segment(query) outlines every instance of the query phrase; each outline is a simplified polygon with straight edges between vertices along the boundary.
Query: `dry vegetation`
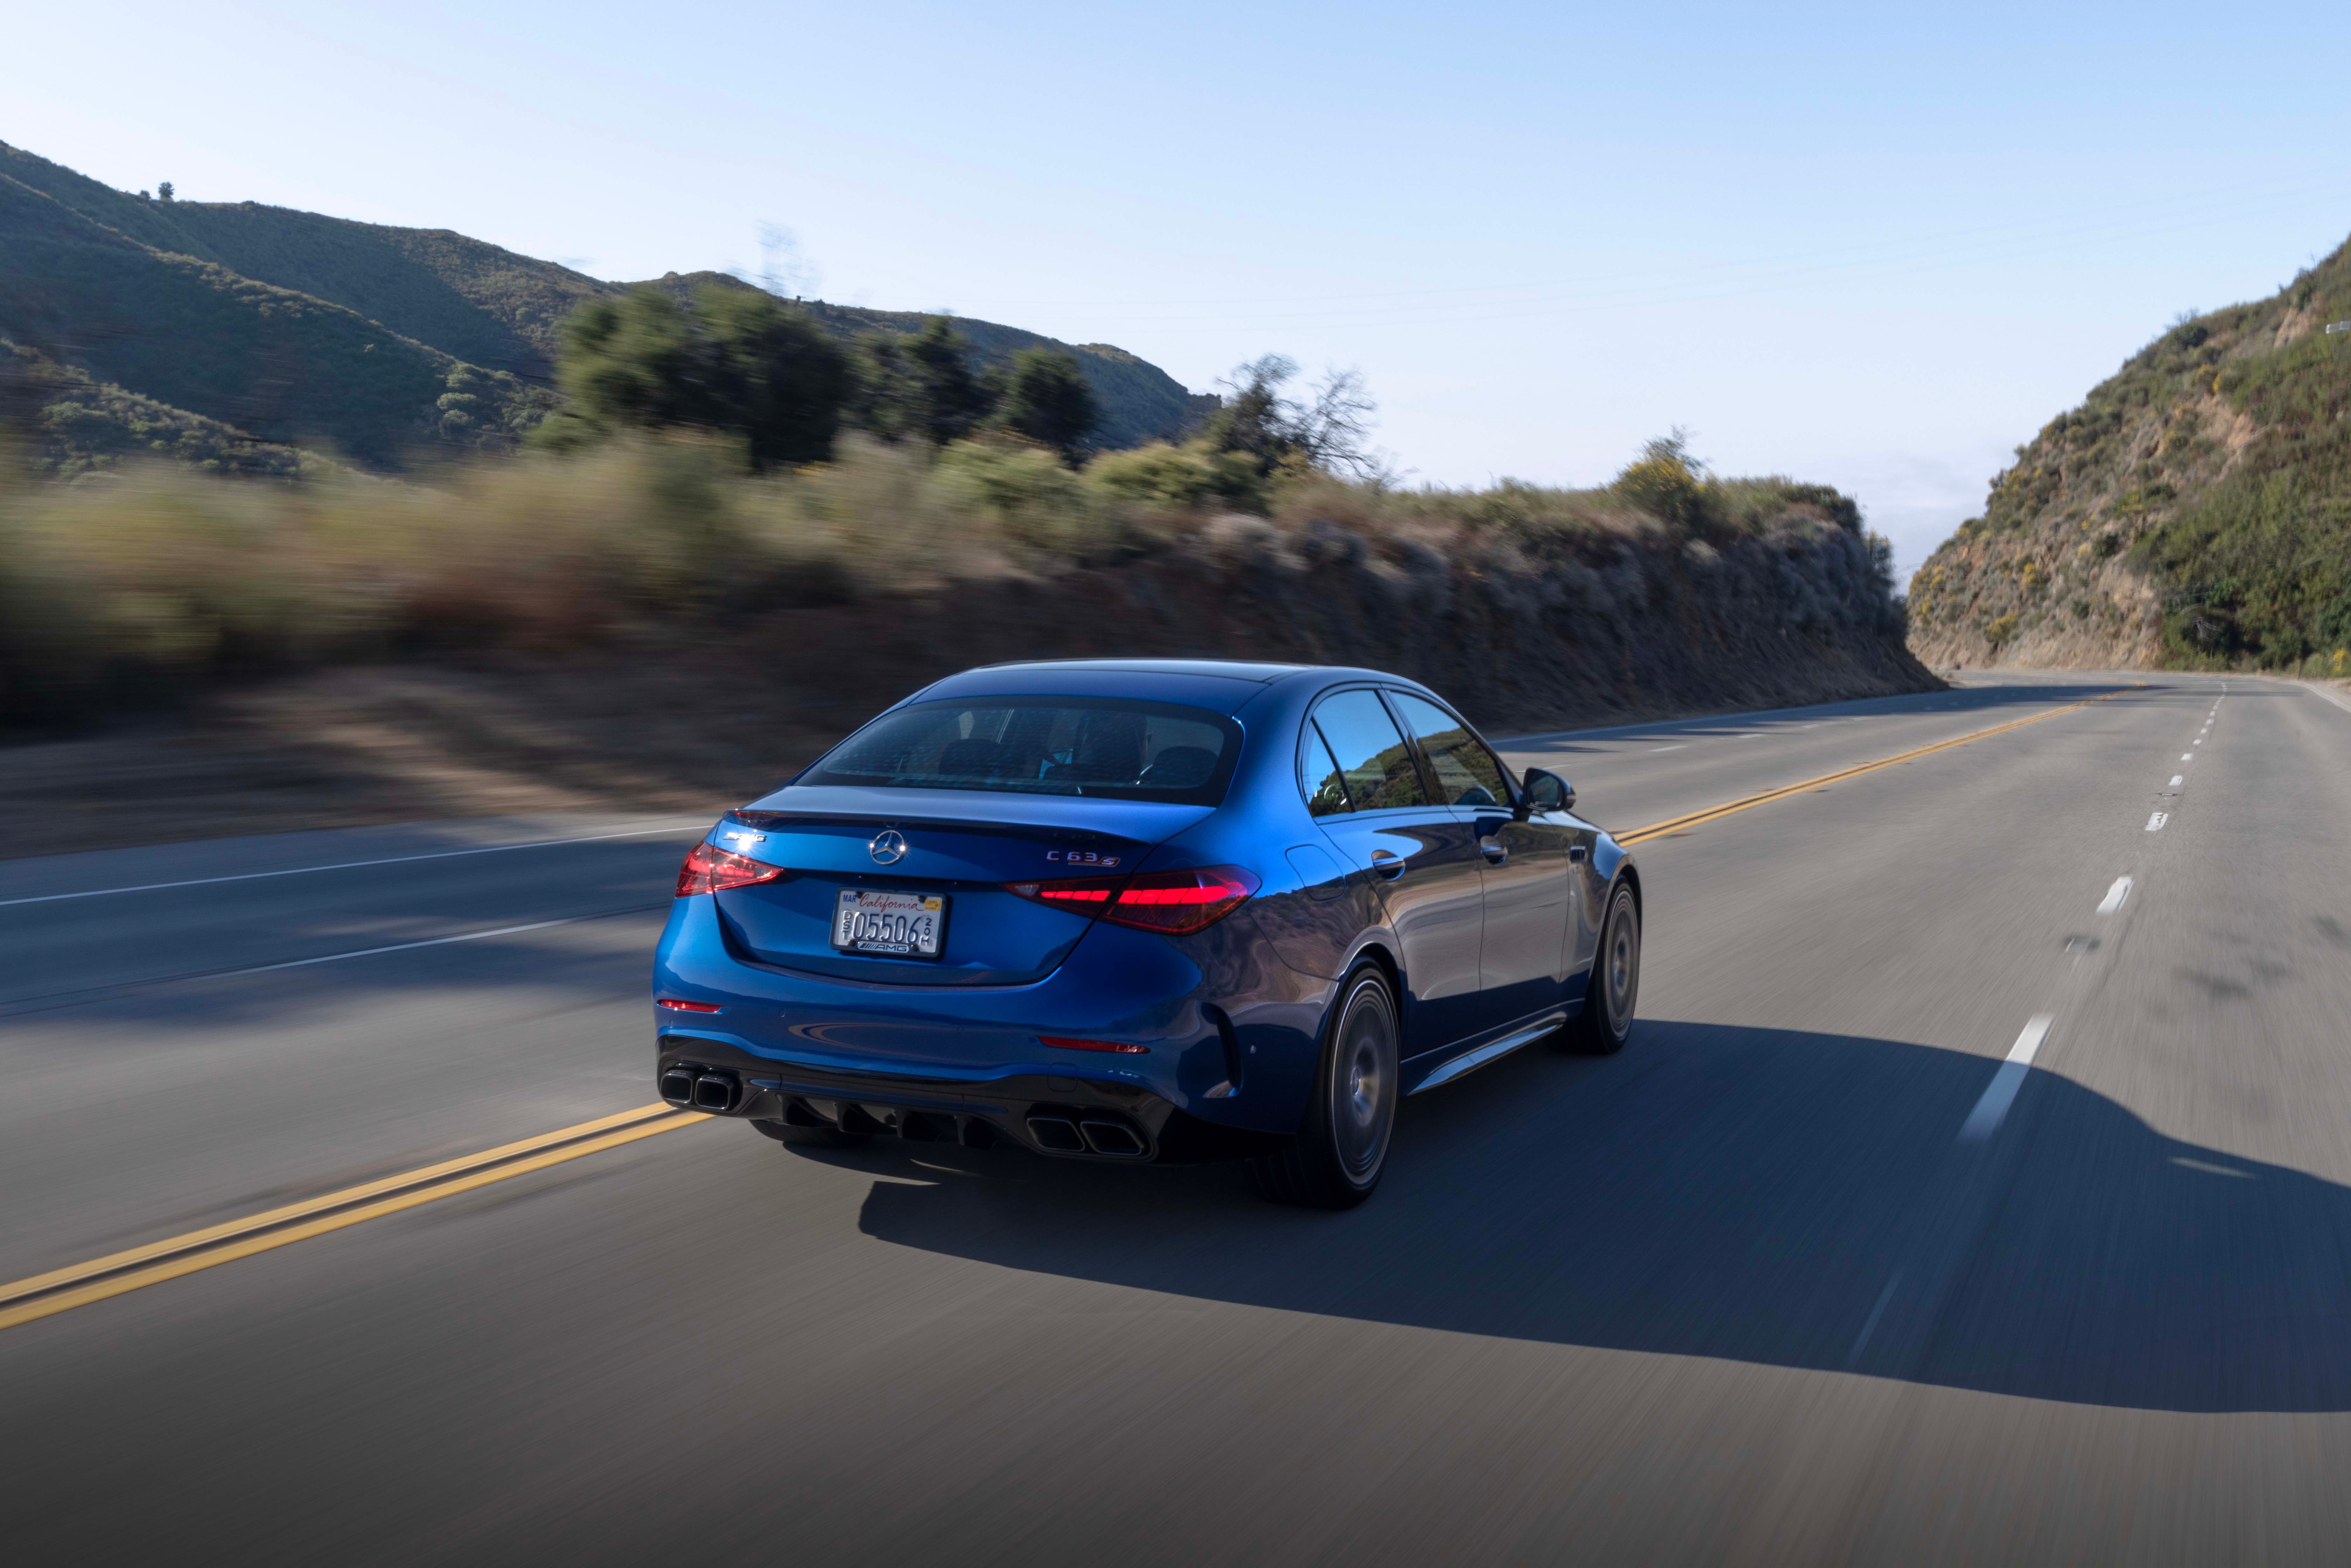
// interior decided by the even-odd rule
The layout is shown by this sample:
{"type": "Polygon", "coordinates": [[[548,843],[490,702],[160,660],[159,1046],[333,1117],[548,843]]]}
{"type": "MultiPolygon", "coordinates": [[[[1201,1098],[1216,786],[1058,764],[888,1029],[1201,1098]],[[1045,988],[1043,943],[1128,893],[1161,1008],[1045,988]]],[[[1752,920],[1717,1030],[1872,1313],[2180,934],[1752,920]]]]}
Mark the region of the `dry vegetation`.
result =
{"type": "Polygon", "coordinates": [[[266,779],[277,826],[597,805],[698,806],[758,794],[872,710],[951,670],[998,659],[1121,654],[1237,656],[1370,664],[1430,680],[1499,732],[1918,689],[1932,682],[1907,654],[1883,552],[1846,499],[1821,487],[1632,470],[1607,489],[1393,490],[1305,472],[1276,477],[1249,513],[1201,495],[1207,455],[1167,446],[1100,456],[1081,471],[1008,441],[885,446],[847,437],[831,464],[752,476],[733,448],[699,439],[623,440],[580,454],[475,460],[412,482],[331,470],[298,483],[224,477],[172,467],[0,484],[0,714],[13,731],[15,853],[70,845],[57,821],[139,821],[148,838],[253,830],[249,800],[266,779]]]}

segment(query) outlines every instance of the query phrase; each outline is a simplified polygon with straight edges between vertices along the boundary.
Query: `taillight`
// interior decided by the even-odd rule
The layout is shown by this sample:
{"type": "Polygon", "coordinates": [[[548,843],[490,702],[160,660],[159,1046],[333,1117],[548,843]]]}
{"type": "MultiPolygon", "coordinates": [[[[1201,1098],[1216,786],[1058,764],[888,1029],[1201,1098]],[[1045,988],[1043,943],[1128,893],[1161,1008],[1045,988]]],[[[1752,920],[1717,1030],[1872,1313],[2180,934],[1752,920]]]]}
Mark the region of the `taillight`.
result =
{"type": "Polygon", "coordinates": [[[1094,877],[1007,883],[1006,889],[1019,896],[1130,927],[1176,935],[1195,934],[1226,916],[1258,890],[1261,881],[1244,868],[1228,865],[1203,869],[1137,874],[1130,877],[1094,877]]]}
{"type": "Polygon", "coordinates": [[[778,880],[789,874],[786,868],[768,865],[735,852],[721,850],[705,841],[696,844],[686,855],[681,866],[676,885],[676,896],[684,897],[778,880]]]}
{"type": "Polygon", "coordinates": [[[700,1001],[670,998],[656,998],[655,1002],[656,1007],[702,1014],[716,1014],[723,1011],[723,1005],[700,1001]]]}

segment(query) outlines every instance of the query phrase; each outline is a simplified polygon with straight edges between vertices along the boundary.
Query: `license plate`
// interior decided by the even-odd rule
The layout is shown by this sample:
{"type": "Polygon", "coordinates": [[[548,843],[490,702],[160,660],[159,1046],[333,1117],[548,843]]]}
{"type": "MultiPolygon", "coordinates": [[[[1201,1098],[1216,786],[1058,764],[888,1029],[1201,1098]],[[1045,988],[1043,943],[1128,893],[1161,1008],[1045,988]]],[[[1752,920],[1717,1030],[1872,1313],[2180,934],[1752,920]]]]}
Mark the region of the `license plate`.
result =
{"type": "Polygon", "coordinates": [[[947,903],[944,895],[843,888],[838,896],[831,943],[837,950],[916,958],[935,958],[940,955],[947,903]]]}

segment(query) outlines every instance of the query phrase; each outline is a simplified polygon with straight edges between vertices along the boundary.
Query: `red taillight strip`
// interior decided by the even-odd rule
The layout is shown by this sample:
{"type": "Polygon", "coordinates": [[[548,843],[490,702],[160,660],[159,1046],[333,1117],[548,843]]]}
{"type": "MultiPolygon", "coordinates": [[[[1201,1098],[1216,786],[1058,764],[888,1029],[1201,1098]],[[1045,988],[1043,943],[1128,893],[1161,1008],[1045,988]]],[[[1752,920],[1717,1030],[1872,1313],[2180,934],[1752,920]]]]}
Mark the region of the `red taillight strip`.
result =
{"type": "Polygon", "coordinates": [[[723,1011],[722,1006],[718,1004],[669,998],[659,998],[655,999],[656,1007],[696,1013],[714,1014],[723,1011]]]}
{"type": "Polygon", "coordinates": [[[681,865],[674,895],[684,897],[778,880],[790,874],[786,868],[772,866],[703,841],[689,851],[681,865]]]}
{"type": "Polygon", "coordinates": [[[1100,1052],[1134,1054],[1148,1053],[1150,1048],[1142,1044],[1123,1043],[1077,1038],[1040,1036],[1040,1042],[1047,1047],[1100,1052]]]}
{"type": "Polygon", "coordinates": [[[1211,904],[1248,894],[1248,889],[1238,883],[1221,883],[1208,886],[1134,887],[1120,899],[1122,905],[1184,905],[1211,904]]]}
{"type": "Polygon", "coordinates": [[[1093,877],[1005,883],[1006,891],[1035,902],[1072,908],[1071,912],[1118,925],[1175,936],[1189,936],[1219,921],[1257,892],[1259,879],[1246,868],[1226,865],[1199,869],[1137,873],[1127,877],[1093,877]]]}

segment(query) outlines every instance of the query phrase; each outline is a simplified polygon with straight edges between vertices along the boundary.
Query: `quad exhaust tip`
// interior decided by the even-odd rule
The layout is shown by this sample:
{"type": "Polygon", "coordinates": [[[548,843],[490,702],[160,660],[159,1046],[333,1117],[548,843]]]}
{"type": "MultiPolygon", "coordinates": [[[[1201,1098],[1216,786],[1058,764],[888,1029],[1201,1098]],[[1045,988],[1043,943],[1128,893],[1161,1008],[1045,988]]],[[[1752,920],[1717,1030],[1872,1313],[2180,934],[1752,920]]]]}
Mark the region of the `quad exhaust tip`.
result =
{"type": "Polygon", "coordinates": [[[1048,1115],[1032,1115],[1027,1118],[1027,1126],[1040,1147],[1055,1153],[1084,1153],[1087,1149],[1086,1142],[1076,1124],[1066,1117],[1048,1115]]]}
{"type": "Polygon", "coordinates": [[[1087,1120],[1079,1124],[1087,1144],[1096,1155],[1123,1157],[1139,1157],[1146,1153],[1146,1146],[1134,1128],[1122,1122],[1100,1120],[1087,1120]]]}
{"type": "Polygon", "coordinates": [[[658,1082],[663,1100],[674,1106],[720,1113],[735,1109],[740,1087],[732,1074],[698,1070],[687,1064],[679,1064],[662,1071],[658,1082]]]}

